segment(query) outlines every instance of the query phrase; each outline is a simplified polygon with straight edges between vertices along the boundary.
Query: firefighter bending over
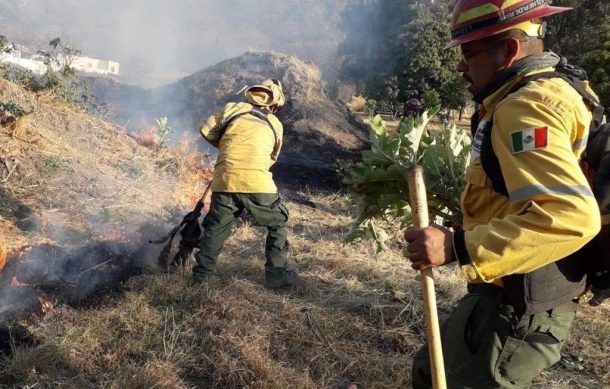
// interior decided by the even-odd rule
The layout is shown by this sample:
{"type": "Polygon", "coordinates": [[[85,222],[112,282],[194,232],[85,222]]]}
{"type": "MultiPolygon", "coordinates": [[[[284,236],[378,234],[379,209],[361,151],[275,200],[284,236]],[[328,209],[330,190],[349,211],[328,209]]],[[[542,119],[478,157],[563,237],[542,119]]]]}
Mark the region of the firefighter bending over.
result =
{"type": "Polygon", "coordinates": [[[244,91],[247,102],[229,103],[219,112],[209,117],[199,131],[209,143],[218,148],[218,155],[211,188],[212,194],[210,210],[202,222],[203,233],[199,248],[195,255],[196,264],[193,268],[193,277],[196,282],[206,282],[215,270],[217,259],[235,220],[246,209],[258,223],[268,229],[265,247],[265,286],[271,288],[289,287],[295,284],[298,278],[296,271],[287,269],[288,242],[287,237],[287,222],[290,214],[282,201],[269,169],[277,160],[282,145],[283,127],[275,114],[283,108],[285,99],[281,83],[276,80],[267,80],[244,91]]]}

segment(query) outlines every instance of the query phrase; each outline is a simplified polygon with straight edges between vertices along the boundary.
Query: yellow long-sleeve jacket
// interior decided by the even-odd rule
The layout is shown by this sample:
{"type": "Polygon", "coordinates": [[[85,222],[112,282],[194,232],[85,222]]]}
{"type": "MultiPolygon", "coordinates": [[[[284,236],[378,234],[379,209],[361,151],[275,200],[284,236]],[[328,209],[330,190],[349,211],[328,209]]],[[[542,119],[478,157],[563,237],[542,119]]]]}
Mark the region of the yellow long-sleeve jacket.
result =
{"type": "MultiPolygon", "coordinates": [[[[508,96],[503,97],[522,77],[517,77],[486,98],[481,107],[479,129],[483,127],[493,118],[491,141],[500,164],[508,193],[508,198],[495,191],[481,164],[476,134],[473,142],[472,161],[466,173],[467,186],[460,201],[464,217],[464,233],[454,234],[454,244],[461,267],[469,282],[492,282],[502,286],[501,277],[513,274],[525,274],[561,259],[578,250],[596,235],[600,228],[600,214],[595,198],[579,165],[579,159],[585,148],[592,115],[578,92],[562,79],[540,79],[531,82],[508,96]]],[[[549,68],[538,71],[553,71],[549,68]]]]}
{"type": "Polygon", "coordinates": [[[277,160],[282,145],[283,133],[283,126],[274,114],[267,113],[268,122],[256,115],[250,113],[255,107],[248,103],[229,103],[220,111],[210,116],[200,129],[200,133],[209,143],[218,148],[218,153],[211,190],[215,192],[254,193],[276,193],[277,189],[269,169],[277,160]]]}

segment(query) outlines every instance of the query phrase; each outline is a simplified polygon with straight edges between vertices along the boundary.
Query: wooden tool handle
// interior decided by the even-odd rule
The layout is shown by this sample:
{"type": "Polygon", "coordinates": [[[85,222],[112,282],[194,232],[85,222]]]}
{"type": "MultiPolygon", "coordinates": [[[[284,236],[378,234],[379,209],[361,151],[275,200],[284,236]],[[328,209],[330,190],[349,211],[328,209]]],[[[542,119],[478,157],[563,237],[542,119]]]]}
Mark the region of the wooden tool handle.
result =
{"type": "MultiPolygon", "coordinates": [[[[433,383],[434,389],[446,389],[446,383],[439,324],[435,295],[434,278],[432,269],[428,268],[421,271],[423,291],[425,316],[427,328],[430,359],[433,383]]],[[[414,166],[409,173],[408,180],[410,198],[411,212],[414,219],[414,224],[416,228],[426,228],[429,224],[429,220],[425,185],[422,166],[414,166]]]]}

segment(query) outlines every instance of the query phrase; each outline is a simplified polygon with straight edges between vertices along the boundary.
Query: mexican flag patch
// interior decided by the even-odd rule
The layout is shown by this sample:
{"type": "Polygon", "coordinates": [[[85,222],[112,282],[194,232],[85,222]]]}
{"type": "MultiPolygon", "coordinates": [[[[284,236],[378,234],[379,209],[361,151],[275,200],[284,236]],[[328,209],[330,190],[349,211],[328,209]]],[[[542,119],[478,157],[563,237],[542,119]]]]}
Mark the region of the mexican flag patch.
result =
{"type": "Polygon", "coordinates": [[[541,127],[537,128],[530,128],[521,130],[511,133],[512,141],[512,150],[513,154],[544,148],[548,145],[548,127],[541,127]]]}

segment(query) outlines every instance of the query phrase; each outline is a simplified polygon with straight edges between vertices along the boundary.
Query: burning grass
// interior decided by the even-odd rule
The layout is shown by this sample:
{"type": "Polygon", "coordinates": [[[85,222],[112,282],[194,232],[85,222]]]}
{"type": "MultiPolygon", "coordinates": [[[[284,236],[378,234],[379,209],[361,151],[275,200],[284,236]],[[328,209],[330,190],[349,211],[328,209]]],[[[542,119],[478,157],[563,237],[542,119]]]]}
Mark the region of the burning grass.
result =
{"type": "MultiPolygon", "coordinates": [[[[36,341],[15,346],[11,355],[5,358],[0,369],[0,381],[15,385],[47,385],[126,387],[259,387],[346,388],[350,386],[388,388],[409,386],[411,357],[425,339],[420,287],[416,275],[396,251],[376,254],[370,241],[347,247],[340,243],[349,221],[342,196],[316,195],[309,193],[287,193],[291,217],[290,224],[291,260],[303,278],[293,291],[273,292],[263,288],[263,230],[252,225],[248,219],[239,221],[221,256],[217,275],[208,285],[191,286],[188,269],[171,275],[148,274],[131,278],[120,293],[111,294],[93,307],[72,308],[62,304],[40,322],[27,327],[27,334],[36,341]],[[310,199],[309,206],[297,202],[301,198],[310,199]]],[[[608,382],[607,369],[610,346],[607,341],[608,309],[606,305],[600,309],[582,309],[567,347],[565,362],[544,374],[537,382],[536,387],[599,387],[608,382]]],[[[464,284],[450,267],[437,273],[440,315],[445,317],[464,290],[464,284]]]]}
{"type": "Polygon", "coordinates": [[[132,240],[140,226],[157,222],[160,229],[166,228],[163,222],[193,206],[211,176],[209,156],[183,147],[149,149],[140,145],[122,129],[55,101],[44,95],[34,95],[4,80],[0,80],[0,100],[27,106],[30,113],[19,118],[9,125],[0,128],[0,228],[6,241],[2,248],[9,253],[17,252],[27,242],[32,245],[57,242],[73,245],[102,240],[109,235],[132,240]]]}
{"type": "MultiPolygon", "coordinates": [[[[146,243],[149,239],[159,237],[177,217],[195,204],[211,175],[209,155],[193,151],[192,146],[146,148],[127,135],[125,129],[117,127],[42,94],[34,94],[4,80],[0,80],[0,102],[10,102],[27,108],[27,113],[0,127],[0,333],[19,321],[26,320],[21,325],[40,320],[53,311],[56,305],[66,304],[79,306],[113,290],[124,280],[156,265],[156,255],[146,243]]],[[[21,352],[5,342],[0,347],[0,353],[9,353],[19,356],[21,352]]]]}
{"type": "Polygon", "coordinates": [[[2,237],[0,237],[0,272],[4,267],[6,262],[7,256],[6,244],[3,241],[2,237]]]}

